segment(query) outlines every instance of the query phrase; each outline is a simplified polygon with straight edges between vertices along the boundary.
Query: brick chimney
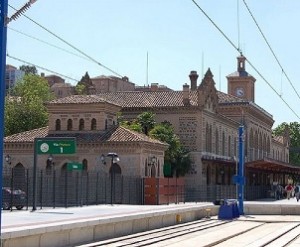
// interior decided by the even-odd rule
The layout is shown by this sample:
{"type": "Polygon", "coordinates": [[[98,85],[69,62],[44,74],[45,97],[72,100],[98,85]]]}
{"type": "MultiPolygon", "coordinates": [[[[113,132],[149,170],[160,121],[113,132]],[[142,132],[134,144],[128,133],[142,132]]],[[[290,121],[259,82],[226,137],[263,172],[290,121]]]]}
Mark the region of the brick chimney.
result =
{"type": "Polygon", "coordinates": [[[151,83],[151,86],[150,91],[158,91],[158,88],[159,84],[157,83],[151,83]]]}
{"type": "Polygon", "coordinates": [[[191,83],[191,90],[193,91],[197,90],[197,82],[198,76],[197,71],[191,71],[189,76],[191,83]]]}
{"type": "Polygon", "coordinates": [[[189,86],[186,82],[183,86],[183,103],[185,106],[190,105],[190,100],[189,95],[190,89],[189,91],[189,86]]]}

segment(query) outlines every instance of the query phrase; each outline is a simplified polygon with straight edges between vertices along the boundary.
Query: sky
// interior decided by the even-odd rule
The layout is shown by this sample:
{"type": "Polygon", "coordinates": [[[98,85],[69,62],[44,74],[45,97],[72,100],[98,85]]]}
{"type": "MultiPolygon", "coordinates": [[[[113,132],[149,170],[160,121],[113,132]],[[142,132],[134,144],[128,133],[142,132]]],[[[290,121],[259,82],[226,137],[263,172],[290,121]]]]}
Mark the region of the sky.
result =
{"type": "MultiPolygon", "coordinates": [[[[193,69],[199,73],[198,83],[200,83],[204,73],[210,68],[214,76],[217,90],[227,93],[227,81],[226,76],[237,70],[238,47],[250,63],[246,62],[246,71],[256,78],[255,87],[255,103],[271,114],[275,121],[273,128],[284,122],[300,122],[300,106],[299,63],[300,51],[298,47],[300,40],[299,24],[300,20],[300,0],[194,0],[87,0],[83,1],[73,0],[58,1],[48,0],[37,0],[25,14],[28,18],[22,16],[8,24],[7,45],[7,63],[18,67],[28,62],[36,66],[39,73],[43,72],[47,75],[57,73],[66,77],[65,81],[75,85],[87,71],[91,78],[102,75],[127,76],[130,81],[140,86],[158,83],[174,90],[182,90],[182,84],[190,83],[188,75],[193,69]]],[[[9,0],[9,17],[25,4],[25,0],[9,0]]]]}

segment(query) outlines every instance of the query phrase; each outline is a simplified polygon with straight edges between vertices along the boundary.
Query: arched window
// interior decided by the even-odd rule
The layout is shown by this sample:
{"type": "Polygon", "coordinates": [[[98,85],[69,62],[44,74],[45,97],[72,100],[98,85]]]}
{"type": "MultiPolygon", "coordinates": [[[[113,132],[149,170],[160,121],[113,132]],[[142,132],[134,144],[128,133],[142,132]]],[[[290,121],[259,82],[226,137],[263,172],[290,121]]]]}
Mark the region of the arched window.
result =
{"type": "Polygon", "coordinates": [[[212,129],[211,124],[210,126],[207,122],[206,127],[206,150],[207,152],[211,152],[212,150],[212,129]]]}
{"type": "Polygon", "coordinates": [[[96,130],[97,125],[96,120],[94,117],[91,122],[91,130],[96,130]]]}
{"type": "Polygon", "coordinates": [[[108,122],[106,118],[105,120],[105,129],[109,128],[108,127],[108,122]]]}
{"type": "Polygon", "coordinates": [[[215,137],[215,153],[218,154],[219,154],[219,140],[218,131],[216,128],[215,137]]]}
{"type": "Polygon", "coordinates": [[[68,119],[67,124],[67,130],[69,130],[69,131],[73,129],[73,123],[72,119],[68,119]]]}
{"type": "Polygon", "coordinates": [[[222,155],[225,156],[225,134],[223,130],[222,137],[222,155]]]}
{"type": "Polygon", "coordinates": [[[80,131],[84,130],[84,119],[80,119],[79,122],[79,129],[80,131]]]}
{"type": "Polygon", "coordinates": [[[59,119],[57,119],[55,123],[55,129],[56,131],[60,131],[61,129],[61,120],[59,119]]]}
{"type": "Polygon", "coordinates": [[[231,136],[228,136],[228,152],[227,156],[231,156],[231,136]]]}

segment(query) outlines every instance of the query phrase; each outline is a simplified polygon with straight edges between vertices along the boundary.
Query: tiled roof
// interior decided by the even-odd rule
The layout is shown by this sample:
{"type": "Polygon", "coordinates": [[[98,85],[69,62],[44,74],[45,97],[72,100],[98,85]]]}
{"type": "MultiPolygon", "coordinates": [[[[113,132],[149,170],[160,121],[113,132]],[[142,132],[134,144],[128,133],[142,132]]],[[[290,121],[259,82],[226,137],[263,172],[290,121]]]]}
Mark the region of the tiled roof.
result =
{"type": "Polygon", "coordinates": [[[134,142],[149,142],[157,144],[166,145],[168,145],[167,144],[155,139],[153,139],[148,136],[144,134],[133,131],[132,131],[121,126],[119,126],[109,137],[107,140],[107,141],[114,142],[125,142],[129,141],[134,142]]]}
{"type": "MultiPolygon", "coordinates": [[[[184,106],[183,101],[183,91],[162,91],[146,92],[142,91],[142,92],[133,91],[131,92],[125,92],[105,93],[101,93],[97,95],[105,100],[109,100],[115,102],[116,102],[123,107],[129,108],[142,107],[140,108],[155,107],[177,107],[184,106]]],[[[196,106],[197,104],[197,95],[196,91],[190,91],[190,104],[196,106]]]]}
{"type": "Polygon", "coordinates": [[[107,102],[116,104],[108,100],[105,100],[97,95],[72,95],[70,96],[56,99],[46,103],[50,105],[53,104],[87,104],[100,103],[107,102]]]}
{"type": "MultiPolygon", "coordinates": [[[[106,101],[115,104],[119,105],[124,108],[141,108],[164,107],[183,107],[183,91],[150,91],[146,92],[142,91],[123,91],[125,92],[102,93],[95,95],[74,95],[63,98],[57,99],[48,103],[51,104],[83,104],[103,102],[106,101]]],[[[220,104],[250,104],[266,114],[271,116],[270,114],[256,104],[245,99],[242,99],[232,95],[217,91],[218,99],[220,104]]],[[[197,101],[198,95],[197,91],[190,91],[189,96],[191,106],[196,106],[198,105],[197,101]]]]}
{"type": "Polygon", "coordinates": [[[249,102],[249,101],[245,99],[239,98],[235,96],[228,94],[218,91],[217,93],[219,101],[219,104],[226,103],[224,104],[233,103],[244,103],[249,102]]]}
{"type": "Polygon", "coordinates": [[[56,134],[48,134],[49,129],[46,127],[41,128],[12,135],[4,138],[4,143],[34,142],[34,138],[55,137],[75,137],[78,142],[102,142],[100,143],[107,142],[145,142],[162,145],[167,145],[167,144],[151,138],[143,134],[132,131],[120,126],[115,126],[110,129],[106,131],[103,131],[95,133],[82,133],[78,132],[65,134],[57,132],[56,134]]]}
{"type": "MultiPolygon", "coordinates": [[[[144,108],[151,107],[179,107],[184,106],[183,101],[183,91],[163,91],[161,92],[126,92],[104,93],[98,94],[98,96],[106,100],[110,100],[111,101],[116,102],[123,107],[129,108],[138,107],[144,108]]],[[[249,103],[249,101],[244,99],[239,98],[235,96],[218,91],[217,93],[220,104],[224,103],[228,104],[229,103],[249,103]]],[[[197,106],[197,98],[198,96],[197,91],[190,91],[190,104],[193,106],[197,106]]]]}
{"type": "Polygon", "coordinates": [[[30,142],[34,142],[34,139],[37,138],[42,138],[47,136],[49,131],[48,127],[49,126],[41,128],[32,130],[19,133],[9,136],[5,137],[4,140],[5,143],[22,142],[20,143],[30,142]]]}

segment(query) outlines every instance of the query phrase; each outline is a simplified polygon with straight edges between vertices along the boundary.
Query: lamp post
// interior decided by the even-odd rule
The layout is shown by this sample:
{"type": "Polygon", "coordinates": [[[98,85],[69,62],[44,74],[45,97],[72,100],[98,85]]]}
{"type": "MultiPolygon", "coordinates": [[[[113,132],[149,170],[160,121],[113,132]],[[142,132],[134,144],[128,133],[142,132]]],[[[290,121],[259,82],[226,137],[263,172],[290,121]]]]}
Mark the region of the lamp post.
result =
{"type": "MultiPolygon", "coordinates": [[[[113,205],[113,185],[114,173],[113,164],[119,162],[120,160],[117,153],[108,153],[107,156],[111,158],[110,175],[110,186],[111,198],[110,196],[111,201],[111,205],[113,205]]],[[[106,156],[102,154],[101,156],[101,160],[104,165],[106,165],[105,157],[106,156]]]]}
{"type": "Polygon", "coordinates": [[[47,166],[48,164],[52,171],[52,167],[53,169],[54,167],[53,157],[51,153],[47,159],[47,166]]]}
{"type": "Polygon", "coordinates": [[[11,165],[11,157],[8,153],[5,157],[5,160],[7,164],[11,165]]]}

